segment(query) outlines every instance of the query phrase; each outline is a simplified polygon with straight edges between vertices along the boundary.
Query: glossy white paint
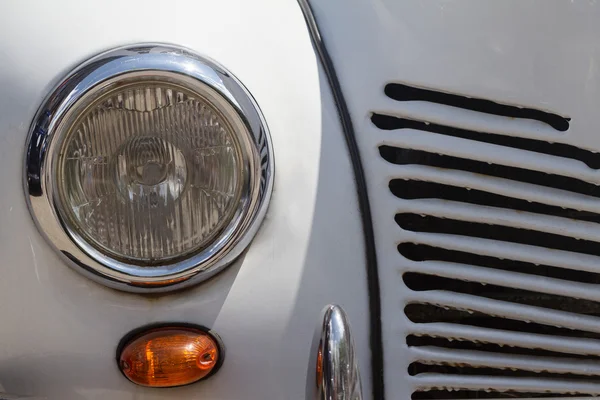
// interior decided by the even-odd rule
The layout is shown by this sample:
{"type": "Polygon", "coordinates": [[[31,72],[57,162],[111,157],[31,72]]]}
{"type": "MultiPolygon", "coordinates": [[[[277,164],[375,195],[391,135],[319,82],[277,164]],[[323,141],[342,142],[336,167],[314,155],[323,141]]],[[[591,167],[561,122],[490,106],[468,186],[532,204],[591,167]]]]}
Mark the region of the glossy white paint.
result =
{"type": "MultiPolygon", "coordinates": [[[[491,3],[474,0],[399,1],[387,0],[353,0],[349,2],[313,0],[316,15],[337,67],[347,99],[354,110],[363,114],[353,116],[357,122],[366,117],[363,110],[383,107],[390,102],[381,94],[385,82],[405,82],[417,86],[449,92],[494,99],[501,102],[553,111],[573,118],[568,133],[557,133],[535,124],[519,131],[519,135],[555,140],[598,151],[600,147],[600,135],[593,134],[597,129],[595,118],[600,98],[600,45],[598,41],[600,5],[597,1],[527,0],[511,0],[491,3]]],[[[459,110],[451,116],[463,125],[465,111],[459,110]]],[[[503,123],[503,132],[511,131],[510,125],[503,123]]],[[[420,112],[424,112],[422,105],[414,105],[420,112]]]]}
{"type": "Polygon", "coordinates": [[[0,4],[0,182],[3,189],[0,199],[0,391],[66,400],[195,398],[202,399],[304,399],[310,345],[324,304],[333,303],[343,305],[351,321],[366,394],[370,393],[367,301],[363,243],[351,168],[332,98],[312,48],[302,14],[295,1],[244,0],[210,1],[175,0],[167,3],[153,0],[86,2],[59,0],[48,2],[2,0],[0,4]],[[271,130],[276,162],[274,193],[266,220],[245,256],[225,272],[193,289],[162,296],[144,296],[117,292],[90,281],[64,265],[36,229],[26,208],[22,185],[23,152],[30,121],[51,84],[78,63],[103,50],[135,42],[164,42],[186,46],[223,64],[243,82],[256,99],[271,130]],[[211,327],[221,335],[228,349],[223,369],[207,381],[182,388],[155,390],[135,386],[122,377],[115,364],[115,347],[125,333],[143,324],[168,321],[191,322],[211,327]]]}
{"type": "Polygon", "coordinates": [[[495,257],[598,272],[599,257],[464,236],[408,232],[400,229],[394,221],[394,213],[404,212],[529,229],[600,241],[598,225],[526,213],[463,204],[435,199],[399,200],[387,190],[391,178],[414,179],[480,189],[526,200],[590,210],[598,206],[599,199],[539,186],[418,165],[398,166],[383,161],[377,147],[383,144],[554,173],[599,184],[600,172],[579,161],[407,129],[397,132],[377,130],[369,120],[372,111],[481,131],[566,143],[599,152],[598,111],[600,104],[600,4],[596,1],[550,1],[404,0],[312,0],[312,4],[326,44],[333,59],[353,120],[365,167],[374,219],[382,294],[386,399],[409,399],[413,390],[438,387],[506,390],[599,393],[600,387],[591,381],[570,382],[560,379],[494,377],[432,374],[410,377],[406,370],[411,361],[443,359],[449,362],[564,372],[564,364],[542,360],[513,357],[510,361],[458,351],[423,355],[418,348],[407,348],[405,335],[415,333],[579,354],[589,346],[598,347],[597,341],[500,331],[448,324],[412,324],[401,311],[411,301],[445,305],[520,320],[600,332],[600,318],[525,306],[443,291],[412,292],[404,284],[400,275],[408,270],[549,293],[598,300],[596,285],[568,285],[564,281],[515,274],[485,271],[469,265],[410,261],[400,256],[395,245],[404,242],[420,243],[495,257]],[[560,133],[534,121],[515,120],[420,101],[394,102],[384,95],[383,88],[389,81],[555,112],[572,118],[569,131],[560,133]]]}

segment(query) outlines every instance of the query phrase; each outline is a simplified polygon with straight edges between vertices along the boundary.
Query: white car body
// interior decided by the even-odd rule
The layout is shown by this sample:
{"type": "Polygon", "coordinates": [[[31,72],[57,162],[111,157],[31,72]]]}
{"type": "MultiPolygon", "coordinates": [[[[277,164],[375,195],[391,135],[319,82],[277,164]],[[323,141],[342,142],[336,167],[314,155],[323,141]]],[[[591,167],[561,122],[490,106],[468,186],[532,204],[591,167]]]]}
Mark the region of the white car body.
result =
{"type": "MultiPolygon", "coordinates": [[[[148,0],[90,2],[59,0],[48,2],[3,0],[0,4],[0,210],[0,392],[62,400],[195,398],[202,399],[305,399],[307,378],[314,372],[309,364],[314,330],[320,325],[319,312],[331,302],[343,306],[351,322],[365,400],[384,389],[385,399],[408,399],[413,391],[433,387],[459,388],[451,378],[438,377],[424,383],[406,372],[409,364],[420,357],[403,340],[414,328],[401,310],[417,295],[403,285],[401,273],[409,263],[398,257],[396,246],[410,235],[397,227],[392,216],[399,210],[420,211],[413,203],[397,201],[387,190],[389,180],[401,173],[382,160],[377,147],[383,143],[399,144],[398,139],[374,129],[369,120],[371,113],[380,111],[418,118],[437,118],[466,127],[495,126],[512,134],[600,151],[597,116],[600,103],[600,10],[596,1],[528,1],[310,0],[313,14],[336,73],[352,120],[368,188],[378,261],[380,294],[369,293],[364,231],[352,164],[329,79],[297,0],[175,0],[168,2],[148,0]],[[234,73],[256,99],[271,133],[275,159],[274,191],[266,218],[247,252],[221,274],[192,288],[167,294],[143,295],[117,291],[93,282],[67,266],[40,234],[27,208],[23,186],[24,153],[31,120],[53,84],[77,65],[100,52],[123,45],[147,42],[177,44],[212,58],[234,73]],[[188,322],[210,327],[223,338],[227,353],[223,367],[211,378],[188,386],[159,390],[137,386],[123,377],[115,361],[117,345],[124,335],[137,327],[159,322],[188,322]],[[537,124],[515,124],[466,111],[416,102],[400,109],[382,93],[386,83],[396,82],[552,112],[571,118],[569,131],[557,134],[537,124]],[[383,376],[372,374],[372,312],[368,296],[380,296],[383,376]]],[[[538,154],[504,152],[490,145],[476,148],[481,159],[534,169],[544,168],[600,184],[599,172],[573,160],[549,159],[538,154]]],[[[532,220],[525,216],[517,224],[525,229],[554,227],[563,234],[600,241],[600,231],[595,224],[532,220]]],[[[460,156],[464,143],[425,139],[417,145],[435,152],[447,145],[460,156]]],[[[567,316],[566,326],[600,333],[600,320],[586,319],[582,327],[567,316]]],[[[533,379],[525,389],[534,393],[547,383],[533,379]]],[[[600,394],[600,388],[591,383],[576,393],[600,394]]],[[[514,381],[489,383],[510,391],[514,381]]],[[[431,212],[446,215],[443,206],[431,203],[431,212]]],[[[582,296],[600,300],[591,287],[582,296]]],[[[481,220],[492,221],[490,214],[482,213],[481,220]]],[[[457,216],[463,209],[449,209],[457,216]]]]}

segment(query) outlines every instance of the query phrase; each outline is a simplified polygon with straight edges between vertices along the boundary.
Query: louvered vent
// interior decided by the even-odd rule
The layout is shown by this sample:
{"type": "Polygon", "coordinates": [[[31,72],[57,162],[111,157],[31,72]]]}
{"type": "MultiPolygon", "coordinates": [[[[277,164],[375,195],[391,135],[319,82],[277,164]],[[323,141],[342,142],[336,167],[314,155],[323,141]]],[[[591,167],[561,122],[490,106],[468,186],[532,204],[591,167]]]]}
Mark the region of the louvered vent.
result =
{"type": "Polygon", "coordinates": [[[600,395],[600,189],[600,155],[565,143],[568,139],[569,120],[556,114],[396,84],[389,84],[384,88],[389,102],[371,115],[380,155],[388,163],[386,180],[390,193],[386,201],[395,211],[395,223],[403,230],[397,248],[402,279],[408,290],[403,298],[408,327],[404,327],[409,378],[415,399],[462,398],[549,397],[600,395]]]}

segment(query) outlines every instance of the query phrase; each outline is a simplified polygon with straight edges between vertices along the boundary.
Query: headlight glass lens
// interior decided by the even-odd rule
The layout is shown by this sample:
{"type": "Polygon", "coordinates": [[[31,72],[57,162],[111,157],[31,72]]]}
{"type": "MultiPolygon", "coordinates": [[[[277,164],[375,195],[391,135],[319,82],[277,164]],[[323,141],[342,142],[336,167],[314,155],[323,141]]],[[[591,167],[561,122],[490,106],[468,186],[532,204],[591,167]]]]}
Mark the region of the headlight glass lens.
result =
{"type": "Polygon", "coordinates": [[[55,177],[58,208],[84,240],[102,252],[125,262],[145,265],[177,259],[199,251],[212,242],[232,219],[238,207],[243,186],[243,157],[240,144],[225,116],[200,94],[175,84],[161,82],[143,81],[128,84],[104,93],[87,105],[63,137],[56,160],[55,177]]]}

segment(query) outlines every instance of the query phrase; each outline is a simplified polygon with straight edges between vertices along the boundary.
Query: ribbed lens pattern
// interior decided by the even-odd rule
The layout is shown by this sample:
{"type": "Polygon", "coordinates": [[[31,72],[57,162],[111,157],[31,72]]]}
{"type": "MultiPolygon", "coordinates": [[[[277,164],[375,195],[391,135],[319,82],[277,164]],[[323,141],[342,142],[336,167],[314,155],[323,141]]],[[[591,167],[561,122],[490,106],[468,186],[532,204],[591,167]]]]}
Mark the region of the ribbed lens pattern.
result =
{"type": "Polygon", "coordinates": [[[119,258],[136,262],[156,262],[174,258],[200,250],[208,244],[232,218],[239,202],[242,180],[240,147],[230,129],[217,112],[199,96],[179,87],[151,83],[132,85],[99,98],[78,120],[67,134],[61,146],[56,179],[61,210],[74,224],[83,238],[97,248],[119,258]]]}

